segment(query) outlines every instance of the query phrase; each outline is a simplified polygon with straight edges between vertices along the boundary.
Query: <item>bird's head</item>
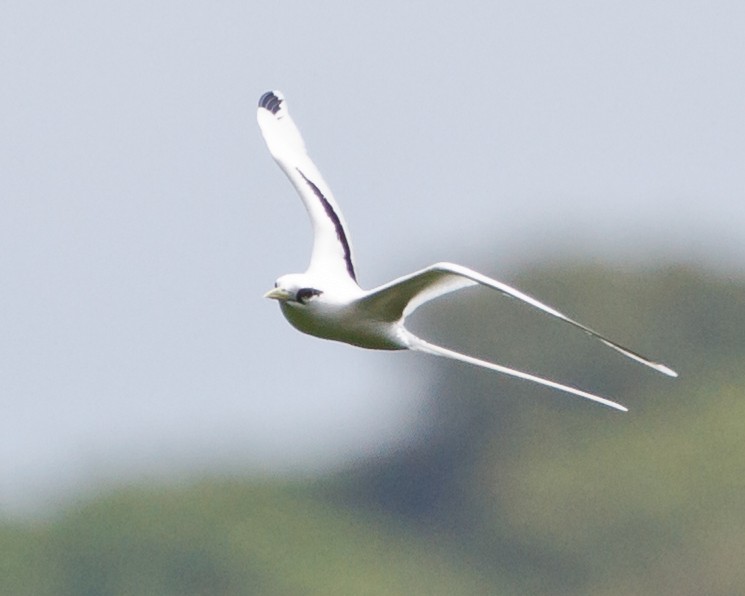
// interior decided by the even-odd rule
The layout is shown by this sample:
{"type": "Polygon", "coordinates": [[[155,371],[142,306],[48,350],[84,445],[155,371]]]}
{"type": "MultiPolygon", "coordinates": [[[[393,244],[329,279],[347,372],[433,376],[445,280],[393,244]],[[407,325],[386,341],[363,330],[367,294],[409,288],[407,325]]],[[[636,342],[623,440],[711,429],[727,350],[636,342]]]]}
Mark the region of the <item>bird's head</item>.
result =
{"type": "Polygon", "coordinates": [[[306,274],[289,274],[281,277],[276,281],[273,288],[263,296],[266,298],[273,299],[289,305],[298,305],[302,306],[306,305],[321,295],[323,291],[317,288],[313,281],[306,274]]]}

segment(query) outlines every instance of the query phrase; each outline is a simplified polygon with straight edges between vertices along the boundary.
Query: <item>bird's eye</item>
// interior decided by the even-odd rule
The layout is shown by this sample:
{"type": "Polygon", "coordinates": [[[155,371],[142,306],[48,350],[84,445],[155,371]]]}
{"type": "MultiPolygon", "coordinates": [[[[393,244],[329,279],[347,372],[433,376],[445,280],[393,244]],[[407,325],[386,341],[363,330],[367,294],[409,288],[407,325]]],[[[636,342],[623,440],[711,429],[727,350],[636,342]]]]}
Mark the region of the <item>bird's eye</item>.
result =
{"type": "Polygon", "coordinates": [[[302,304],[307,304],[308,301],[322,293],[322,291],[317,289],[311,288],[303,288],[297,291],[296,300],[302,304]]]}
{"type": "Polygon", "coordinates": [[[277,288],[278,287],[278,283],[276,280],[274,283],[274,288],[277,288]]]}

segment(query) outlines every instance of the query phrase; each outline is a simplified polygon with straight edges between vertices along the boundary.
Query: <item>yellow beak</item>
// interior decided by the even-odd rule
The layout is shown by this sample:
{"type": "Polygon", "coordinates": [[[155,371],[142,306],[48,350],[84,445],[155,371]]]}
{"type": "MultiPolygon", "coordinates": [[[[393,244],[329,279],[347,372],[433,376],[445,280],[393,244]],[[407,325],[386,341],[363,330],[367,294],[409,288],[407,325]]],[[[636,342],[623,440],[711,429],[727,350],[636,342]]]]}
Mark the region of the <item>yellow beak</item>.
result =
{"type": "Polygon", "coordinates": [[[266,298],[278,300],[283,301],[289,300],[293,295],[286,290],[281,288],[273,288],[263,296],[266,298]]]}

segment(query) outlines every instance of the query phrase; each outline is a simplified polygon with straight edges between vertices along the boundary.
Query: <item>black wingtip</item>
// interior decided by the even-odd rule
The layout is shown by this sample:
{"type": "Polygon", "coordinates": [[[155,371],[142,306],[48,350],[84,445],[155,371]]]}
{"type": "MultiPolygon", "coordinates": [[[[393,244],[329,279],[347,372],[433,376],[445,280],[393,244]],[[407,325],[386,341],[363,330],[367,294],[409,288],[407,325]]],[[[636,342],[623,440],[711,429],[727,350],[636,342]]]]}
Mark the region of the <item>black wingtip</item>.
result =
{"type": "Polygon", "coordinates": [[[279,92],[269,91],[262,95],[258,103],[259,107],[266,109],[275,115],[278,113],[281,108],[284,99],[279,92]]]}

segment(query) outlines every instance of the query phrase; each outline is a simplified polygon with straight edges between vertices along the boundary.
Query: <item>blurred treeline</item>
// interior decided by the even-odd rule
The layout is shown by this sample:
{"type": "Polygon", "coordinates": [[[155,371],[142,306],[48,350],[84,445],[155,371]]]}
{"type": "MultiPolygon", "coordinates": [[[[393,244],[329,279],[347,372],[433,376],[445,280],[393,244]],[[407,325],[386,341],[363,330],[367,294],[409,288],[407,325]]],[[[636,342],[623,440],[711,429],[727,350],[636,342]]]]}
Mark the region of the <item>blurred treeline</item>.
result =
{"type": "Polygon", "coordinates": [[[205,480],[186,487],[142,487],[114,492],[40,522],[7,522],[0,526],[0,593],[12,595],[264,595],[440,594],[745,595],[745,282],[683,268],[648,271],[565,265],[532,270],[516,278],[516,285],[612,337],[679,370],[680,378],[674,381],[627,360],[565,324],[484,290],[468,290],[456,300],[445,299],[413,322],[433,340],[615,398],[631,408],[627,414],[466,365],[432,359],[427,429],[410,446],[314,481],[205,480]]]}

